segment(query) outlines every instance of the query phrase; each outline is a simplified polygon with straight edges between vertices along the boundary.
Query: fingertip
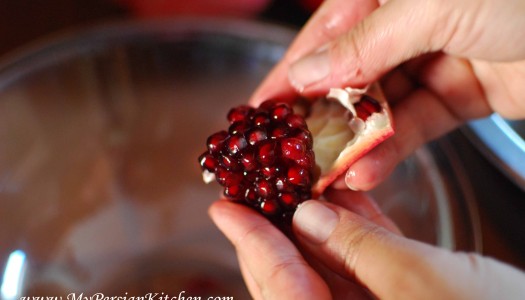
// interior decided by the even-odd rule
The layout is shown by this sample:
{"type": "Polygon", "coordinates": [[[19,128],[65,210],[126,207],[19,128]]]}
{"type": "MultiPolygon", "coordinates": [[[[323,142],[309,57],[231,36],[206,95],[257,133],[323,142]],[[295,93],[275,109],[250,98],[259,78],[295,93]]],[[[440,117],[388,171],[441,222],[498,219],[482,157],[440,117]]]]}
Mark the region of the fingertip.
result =
{"type": "Polygon", "coordinates": [[[390,175],[401,158],[398,153],[393,147],[391,140],[388,140],[383,143],[372,150],[349,167],[344,177],[345,186],[354,191],[368,191],[374,188],[386,179],[390,175]]]}

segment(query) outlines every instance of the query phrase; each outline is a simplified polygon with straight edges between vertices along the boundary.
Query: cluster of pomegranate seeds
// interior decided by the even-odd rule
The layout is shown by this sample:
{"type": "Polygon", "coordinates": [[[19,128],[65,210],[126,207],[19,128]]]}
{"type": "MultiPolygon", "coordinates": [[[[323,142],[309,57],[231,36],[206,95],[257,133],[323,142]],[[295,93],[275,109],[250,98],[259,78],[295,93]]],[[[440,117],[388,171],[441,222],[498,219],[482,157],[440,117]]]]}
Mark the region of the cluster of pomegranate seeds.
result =
{"type": "Polygon", "coordinates": [[[259,108],[255,108],[243,105],[230,110],[227,117],[230,124],[227,131],[220,131],[211,135],[207,140],[207,150],[198,158],[205,175],[214,174],[216,181],[224,187],[224,195],[230,200],[248,205],[277,221],[289,221],[299,203],[311,197],[311,190],[315,165],[314,153],[312,149],[313,141],[303,117],[295,113],[290,105],[286,103],[273,101],[265,101],[259,108]]]}

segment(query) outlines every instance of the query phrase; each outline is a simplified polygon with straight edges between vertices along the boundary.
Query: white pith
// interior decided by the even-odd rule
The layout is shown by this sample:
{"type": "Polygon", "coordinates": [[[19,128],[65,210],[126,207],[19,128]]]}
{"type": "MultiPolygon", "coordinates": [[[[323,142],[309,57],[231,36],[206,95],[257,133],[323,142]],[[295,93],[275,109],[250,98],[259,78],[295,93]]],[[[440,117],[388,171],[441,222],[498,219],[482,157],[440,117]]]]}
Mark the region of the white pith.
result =
{"type": "Polygon", "coordinates": [[[344,89],[331,89],[326,98],[314,102],[311,108],[310,114],[306,120],[308,127],[314,138],[313,150],[315,154],[316,163],[319,167],[322,175],[328,173],[333,167],[338,165],[339,161],[344,159],[348,152],[352,151],[351,147],[361,139],[373,132],[388,125],[388,116],[382,112],[378,113],[374,113],[365,121],[355,117],[357,114],[355,110],[354,103],[360,101],[362,95],[367,92],[367,88],[361,89],[346,88],[344,89]]]}

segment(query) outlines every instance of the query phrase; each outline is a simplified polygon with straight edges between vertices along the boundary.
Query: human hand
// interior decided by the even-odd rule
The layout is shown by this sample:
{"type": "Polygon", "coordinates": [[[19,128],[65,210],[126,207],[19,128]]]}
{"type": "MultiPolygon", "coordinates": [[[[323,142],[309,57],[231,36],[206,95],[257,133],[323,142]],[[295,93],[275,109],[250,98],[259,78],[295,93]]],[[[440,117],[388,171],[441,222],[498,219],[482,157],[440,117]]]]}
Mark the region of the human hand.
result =
{"type": "Polygon", "coordinates": [[[295,244],[265,218],[247,207],[227,201],[218,201],[212,205],[209,212],[213,220],[234,245],[245,281],[254,299],[370,299],[372,295],[381,299],[519,299],[525,294],[525,275],[516,269],[497,261],[474,254],[453,252],[402,237],[388,218],[382,214],[365,194],[348,190],[331,190],[326,193],[331,203],[314,200],[307,201],[300,206],[294,216],[293,225],[295,244]]]}
{"type": "MultiPolygon", "coordinates": [[[[522,99],[525,89],[522,82],[525,78],[525,17],[525,2],[518,0],[498,1],[494,0],[440,1],[382,0],[380,8],[375,0],[327,0],[304,27],[282,60],[273,70],[253,95],[251,101],[254,105],[268,98],[287,98],[299,93],[309,96],[324,94],[331,87],[362,86],[381,79],[387,99],[391,102],[396,129],[396,135],[380,145],[350,167],[345,177],[346,184],[353,189],[369,190],[387,177],[397,164],[422,144],[455,128],[468,120],[486,116],[494,111],[508,118],[525,118],[525,103],[522,99]]],[[[338,182],[339,187],[345,183],[338,182]]]]}

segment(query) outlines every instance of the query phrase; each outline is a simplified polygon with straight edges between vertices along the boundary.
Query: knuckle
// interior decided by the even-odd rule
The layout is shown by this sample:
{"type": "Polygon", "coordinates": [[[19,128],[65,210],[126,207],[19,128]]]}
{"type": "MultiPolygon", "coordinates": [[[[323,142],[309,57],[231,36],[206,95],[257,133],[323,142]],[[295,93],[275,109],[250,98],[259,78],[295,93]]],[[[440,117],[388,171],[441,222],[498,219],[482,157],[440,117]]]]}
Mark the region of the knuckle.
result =
{"type": "Polygon", "coordinates": [[[343,35],[333,44],[332,48],[334,59],[338,61],[338,64],[342,70],[343,74],[337,74],[342,78],[344,82],[355,81],[361,82],[364,78],[364,63],[367,45],[364,45],[365,41],[363,37],[366,36],[366,24],[362,22],[356,25],[351,31],[343,35]]]}

